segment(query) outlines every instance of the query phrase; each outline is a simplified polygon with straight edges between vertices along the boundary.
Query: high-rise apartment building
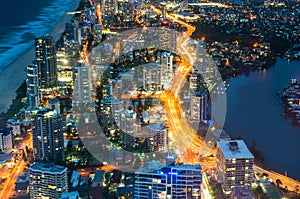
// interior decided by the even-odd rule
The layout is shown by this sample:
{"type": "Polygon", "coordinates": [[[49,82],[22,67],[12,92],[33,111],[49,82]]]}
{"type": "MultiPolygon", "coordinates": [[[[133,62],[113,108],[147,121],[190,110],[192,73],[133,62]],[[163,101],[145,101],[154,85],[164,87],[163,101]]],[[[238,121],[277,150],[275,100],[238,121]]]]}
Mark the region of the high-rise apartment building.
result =
{"type": "Polygon", "coordinates": [[[158,162],[151,162],[147,167],[139,169],[135,172],[135,176],[134,197],[137,199],[158,199],[162,198],[183,199],[197,199],[201,198],[202,169],[200,165],[182,165],[168,166],[163,168],[158,162]]]}
{"type": "Polygon", "coordinates": [[[96,41],[100,43],[102,38],[102,28],[101,24],[94,24],[93,26],[93,30],[94,36],[96,40],[96,41]]]}
{"type": "Polygon", "coordinates": [[[63,137],[62,126],[62,116],[55,111],[50,109],[44,108],[40,108],[32,113],[32,125],[33,129],[32,131],[33,151],[35,160],[38,161],[45,160],[53,162],[57,164],[60,164],[64,162],[64,147],[63,143],[64,143],[63,137]]]}
{"type": "Polygon", "coordinates": [[[208,94],[207,92],[203,92],[196,95],[191,95],[190,100],[190,121],[198,124],[208,119],[207,117],[208,107],[208,94]]]}
{"type": "Polygon", "coordinates": [[[208,119],[208,93],[204,88],[202,84],[201,75],[199,71],[198,70],[194,70],[190,77],[189,87],[190,93],[190,121],[193,123],[198,124],[208,119]]]}
{"type": "Polygon", "coordinates": [[[29,175],[30,179],[29,188],[30,198],[33,199],[39,199],[43,198],[48,199],[60,199],[60,198],[63,194],[64,193],[68,192],[67,168],[53,164],[49,163],[34,163],[29,169],[29,175]]]}
{"type": "Polygon", "coordinates": [[[73,67],[73,83],[74,87],[73,94],[73,103],[81,103],[88,104],[92,102],[91,85],[91,75],[90,66],[86,66],[82,63],[79,64],[73,67]]]}
{"type": "Polygon", "coordinates": [[[254,162],[254,157],[243,140],[233,140],[229,141],[218,141],[217,146],[217,169],[216,167],[217,174],[217,178],[218,182],[222,184],[224,194],[229,195],[233,187],[239,186],[243,186],[249,189],[251,189],[252,184],[254,180],[253,166],[254,162]]]}
{"type": "Polygon", "coordinates": [[[134,145],[137,134],[138,128],[138,126],[140,126],[137,121],[137,114],[132,110],[125,110],[120,112],[120,123],[119,121],[121,132],[121,138],[125,146],[125,147],[130,148],[134,145]]]}
{"type": "Polygon", "coordinates": [[[168,89],[172,80],[174,76],[173,63],[173,56],[171,53],[167,52],[162,52],[164,53],[159,53],[157,58],[157,62],[158,62],[160,66],[161,76],[161,85],[163,89],[168,89]]]}
{"type": "Polygon", "coordinates": [[[27,89],[26,93],[27,101],[27,105],[31,108],[38,107],[40,103],[39,87],[38,68],[36,64],[35,63],[31,63],[31,64],[27,66],[27,76],[26,83],[27,89]]]}
{"type": "Polygon", "coordinates": [[[46,90],[50,88],[53,88],[57,86],[57,69],[55,43],[52,36],[42,36],[44,37],[36,38],[35,41],[35,48],[36,54],[35,52],[36,57],[35,60],[37,65],[38,77],[39,88],[42,90],[46,90]]]}
{"type": "Polygon", "coordinates": [[[143,88],[147,91],[154,91],[161,90],[162,87],[161,82],[162,75],[161,74],[161,69],[158,65],[154,64],[148,64],[144,66],[143,65],[142,71],[143,69],[143,88]]]}

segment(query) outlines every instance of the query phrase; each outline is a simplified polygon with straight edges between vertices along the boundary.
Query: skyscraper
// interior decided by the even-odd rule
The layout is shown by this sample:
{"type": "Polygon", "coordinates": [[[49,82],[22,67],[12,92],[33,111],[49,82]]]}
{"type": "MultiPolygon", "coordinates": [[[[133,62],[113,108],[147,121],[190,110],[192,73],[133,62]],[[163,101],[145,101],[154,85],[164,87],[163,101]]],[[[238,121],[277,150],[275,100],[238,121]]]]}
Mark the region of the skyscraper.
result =
{"type": "Polygon", "coordinates": [[[27,105],[31,108],[38,107],[40,103],[39,95],[39,91],[38,70],[37,66],[35,63],[31,63],[31,64],[27,66],[27,76],[26,83],[27,89],[26,93],[27,101],[27,105]]]}
{"type": "Polygon", "coordinates": [[[57,86],[57,65],[56,60],[55,43],[52,36],[42,36],[44,37],[36,38],[35,41],[36,59],[37,69],[38,67],[39,88],[42,90],[46,90],[57,86]]]}
{"type": "Polygon", "coordinates": [[[132,110],[125,110],[120,112],[120,123],[119,121],[121,132],[121,138],[125,146],[125,147],[130,148],[132,147],[135,142],[135,141],[137,134],[137,130],[140,125],[139,125],[137,121],[137,117],[136,113],[132,110]]]}
{"type": "Polygon", "coordinates": [[[73,103],[81,103],[88,104],[92,102],[91,87],[91,85],[90,66],[86,66],[82,63],[79,64],[74,66],[73,67],[73,82],[74,86],[73,99],[73,103]]]}
{"type": "Polygon", "coordinates": [[[62,119],[61,115],[57,114],[57,112],[50,109],[45,108],[41,108],[33,113],[32,124],[33,128],[32,133],[33,147],[34,157],[36,161],[47,160],[55,163],[60,164],[64,162],[64,151],[62,125],[62,119]]]}
{"type": "Polygon", "coordinates": [[[208,101],[208,94],[207,92],[203,92],[196,95],[191,95],[190,110],[190,121],[198,124],[208,119],[207,117],[208,101]]]}
{"type": "Polygon", "coordinates": [[[149,167],[142,168],[136,171],[135,174],[134,198],[139,199],[158,199],[162,198],[183,199],[197,199],[201,198],[202,169],[200,165],[184,165],[168,166],[163,168],[158,162],[153,161],[147,166],[149,167]],[[155,169],[160,168],[162,169],[155,169]]]}
{"type": "Polygon", "coordinates": [[[102,38],[102,26],[99,24],[94,24],[93,28],[93,32],[97,42],[100,43],[102,38]]]}
{"type": "Polygon", "coordinates": [[[162,52],[164,53],[159,53],[157,58],[159,59],[157,60],[160,66],[160,70],[161,78],[160,76],[161,83],[161,87],[164,89],[168,89],[172,80],[174,76],[173,63],[173,56],[172,54],[167,52],[162,52]]]}
{"type": "Polygon", "coordinates": [[[254,175],[253,171],[254,157],[247,147],[243,140],[233,140],[231,141],[218,141],[217,146],[217,169],[216,167],[217,174],[217,178],[218,182],[222,184],[223,193],[227,195],[230,194],[233,187],[239,186],[243,186],[251,190],[251,186],[254,180],[253,175],[254,175]]]}
{"type": "Polygon", "coordinates": [[[67,168],[49,163],[34,163],[29,169],[29,173],[30,181],[29,186],[30,198],[33,199],[47,198],[48,199],[60,199],[63,193],[69,192],[68,191],[68,190],[67,168]]]}
{"type": "Polygon", "coordinates": [[[201,75],[198,70],[194,70],[190,78],[190,83],[189,87],[190,91],[190,121],[198,124],[208,119],[207,117],[208,111],[208,93],[204,88],[202,84],[201,75]]]}
{"type": "Polygon", "coordinates": [[[161,90],[162,85],[161,84],[162,81],[161,80],[162,77],[161,72],[161,67],[155,64],[148,64],[144,66],[142,70],[143,70],[143,88],[147,91],[154,91],[161,90]]]}

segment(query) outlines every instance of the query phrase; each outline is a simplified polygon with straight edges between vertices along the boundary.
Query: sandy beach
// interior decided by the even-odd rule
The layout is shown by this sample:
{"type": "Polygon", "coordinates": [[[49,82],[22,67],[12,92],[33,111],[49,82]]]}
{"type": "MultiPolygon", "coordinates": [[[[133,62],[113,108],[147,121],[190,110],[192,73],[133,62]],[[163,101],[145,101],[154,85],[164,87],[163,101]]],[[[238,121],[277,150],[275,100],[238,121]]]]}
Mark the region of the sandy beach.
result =
{"type": "MultiPolygon", "coordinates": [[[[26,68],[34,59],[34,45],[32,45],[25,53],[17,58],[3,70],[0,75],[0,113],[5,112],[8,110],[13,101],[16,97],[16,91],[25,80],[26,78],[26,68]]],[[[57,40],[63,32],[65,27],[65,23],[69,21],[74,15],[68,14],[68,12],[76,11],[78,7],[80,0],[74,0],[74,3],[68,11],[63,15],[61,19],[49,32],[50,35],[54,36],[55,40],[57,40]]]]}

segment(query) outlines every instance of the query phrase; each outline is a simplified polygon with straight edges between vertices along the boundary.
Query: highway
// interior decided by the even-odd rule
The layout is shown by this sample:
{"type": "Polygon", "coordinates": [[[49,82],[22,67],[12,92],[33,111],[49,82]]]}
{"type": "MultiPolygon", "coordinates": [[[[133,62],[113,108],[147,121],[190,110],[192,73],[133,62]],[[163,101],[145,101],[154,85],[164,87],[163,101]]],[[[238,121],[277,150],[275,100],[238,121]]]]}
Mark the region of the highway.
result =
{"type": "MultiPolygon", "coordinates": [[[[16,180],[17,182],[17,177],[22,174],[28,162],[23,161],[23,158],[19,159],[19,160],[14,166],[8,178],[3,185],[3,189],[0,192],[0,198],[3,199],[8,199],[14,194],[15,184],[16,180]]],[[[32,137],[30,133],[30,137],[26,140],[24,142],[24,146],[27,146],[28,148],[32,148],[32,137]]]]}
{"type": "Polygon", "coordinates": [[[254,166],[254,173],[260,173],[260,174],[264,173],[268,174],[268,178],[274,183],[276,184],[276,180],[279,179],[282,183],[281,187],[288,187],[286,188],[290,191],[295,191],[296,186],[298,186],[299,189],[300,187],[300,182],[288,177],[278,173],[264,169],[255,165],[254,166]]]}
{"type": "MultiPolygon", "coordinates": [[[[187,79],[187,75],[193,70],[193,66],[194,60],[190,53],[186,50],[186,45],[190,39],[191,34],[195,31],[195,27],[183,21],[172,16],[167,14],[166,16],[168,19],[178,23],[187,28],[185,34],[179,36],[177,41],[177,45],[178,53],[181,57],[182,61],[179,67],[183,70],[175,75],[169,89],[162,94],[159,100],[164,104],[168,120],[168,124],[170,132],[170,136],[172,141],[171,144],[175,147],[180,145],[180,151],[181,161],[185,163],[199,163],[199,153],[203,146],[203,139],[197,136],[196,132],[190,125],[186,118],[181,117],[182,110],[180,104],[179,95],[187,79]]],[[[155,6],[151,5],[150,8],[156,13],[160,15],[162,14],[161,10],[157,9],[155,6]]],[[[210,150],[209,148],[206,150],[210,150]]]]}
{"type": "MultiPolygon", "coordinates": [[[[167,97],[162,96],[160,99],[164,104],[167,113],[168,123],[170,130],[170,134],[173,141],[172,145],[175,147],[181,146],[179,148],[182,153],[182,161],[185,163],[200,163],[204,170],[215,169],[216,166],[215,159],[208,161],[199,161],[199,151],[204,143],[203,140],[198,137],[190,126],[188,122],[185,118],[181,117],[181,110],[179,101],[178,97],[181,90],[186,80],[186,76],[192,69],[193,58],[192,57],[185,47],[186,44],[189,40],[189,36],[195,31],[195,27],[181,20],[179,20],[167,14],[166,17],[170,20],[174,21],[182,25],[187,27],[187,31],[183,36],[178,39],[179,54],[184,60],[180,67],[183,67],[183,71],[179,74],[175,75],[174,79],[170,88],[166,93],[167,97]]],[[[286,187],[290,191],[295,191],[296,187],[300,188],[300,182],[288,177],[273,171],[269,171],[261,168],[255,165],[254,168],[254,172],[264,173],[268,174],[268,178],[272,180],[275,184],[277,179],[280,179],[282,183],[282,187],[286,187]]],[[[162,14],[161,10],[158,9],[152,5],[151,9],[158,14],[162,14]]],[[[214,148],[211,152],[211,154],[216,155],[216,151],[214,148]]],[[[212,88],[215,85],[210,85],[210,91],[212,88]]],[[[206,197],[210,194],[206,192],[206,197]]]]}

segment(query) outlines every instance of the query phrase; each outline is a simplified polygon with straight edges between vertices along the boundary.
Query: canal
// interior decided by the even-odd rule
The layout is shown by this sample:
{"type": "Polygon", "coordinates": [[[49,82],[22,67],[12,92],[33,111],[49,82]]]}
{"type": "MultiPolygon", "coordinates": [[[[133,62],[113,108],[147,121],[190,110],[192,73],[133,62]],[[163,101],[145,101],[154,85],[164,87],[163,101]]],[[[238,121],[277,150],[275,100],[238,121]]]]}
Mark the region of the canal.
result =
{"type": "Polygon", "coordinates": [[[256,148],[265,159],[265,166],[283,174],[287,171],[287,175],[300,180],[300,127],[292,125],[292,121],[285,118],[283,106],[280,99],[276,94],[286,87],[292,78],[296,78],[300,81],[300,62],[293,61],[289,62],[284,59],[278,58],[275,66],[267,70],[252,72],[248,75],[243,75],[230,79],[229,83],[230,85],[227,92],[227,111],[226,120],[224,128],[233,138],[238,138],[240,135],[247,143],[249,147],[254,140],[256,148]]]}

